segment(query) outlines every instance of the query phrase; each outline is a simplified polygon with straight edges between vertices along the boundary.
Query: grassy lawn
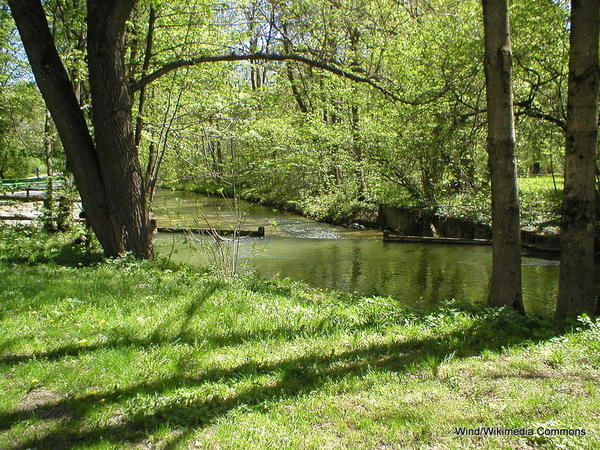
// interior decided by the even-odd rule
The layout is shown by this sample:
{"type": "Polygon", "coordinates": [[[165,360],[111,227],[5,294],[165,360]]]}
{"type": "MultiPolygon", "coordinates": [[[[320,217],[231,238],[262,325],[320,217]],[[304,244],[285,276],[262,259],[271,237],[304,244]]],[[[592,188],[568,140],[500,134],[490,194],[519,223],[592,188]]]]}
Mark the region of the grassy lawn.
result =
{"type": "MultiPolygon", "coordinates": [[[[558,174],[554,176],[545,174],[541,175],[522,176],[518,177],[518,185],[520,208],[521,227],[540,232],[553,234],[559,232],[560,215],[564,178],[558,174]]],[[[439,199],[440,204],[436,208],[437,213],[452,217],[463,218],[482,223],[491,223],[491,195],[489,187],[461,193],[450,192],[443,198],[439,199]]],[[[409,204],[406,199],[399,199],[393,206],[403,207],[409,204]]]]}
{"type": "Polygon", "coordinates": [[[539,175],[528,177],[520,177],[518,181],[521,207],[521,216],[522,226],[532,228],[544,232],[559,232],[560,210],[562,200],[563,184],[564,180],[562,176],[539,175]]]}
{"type": "MultiPolygon", "coordinates": [[[[524,319],[508,311],[448,303],[432,311],[412,311],[393,299],[326,292],[290,281],[259,280],[250,276],[228,281],[207,272],[150,262],[114,261],[88,266],[72,261],[71,266],[52,262],[27,264],[28,253],[23,248],[0,261],[0,449],[533,449],[563,449],[600,448],[600,325],[582,321],[562,330],[543,319],[524,319]],[[457,426],[481,432],[481,426],[518,429],[533,435],[456,436],[457,426]]],[[[47,256],[57,251],[45,247],[47,256]]]]}

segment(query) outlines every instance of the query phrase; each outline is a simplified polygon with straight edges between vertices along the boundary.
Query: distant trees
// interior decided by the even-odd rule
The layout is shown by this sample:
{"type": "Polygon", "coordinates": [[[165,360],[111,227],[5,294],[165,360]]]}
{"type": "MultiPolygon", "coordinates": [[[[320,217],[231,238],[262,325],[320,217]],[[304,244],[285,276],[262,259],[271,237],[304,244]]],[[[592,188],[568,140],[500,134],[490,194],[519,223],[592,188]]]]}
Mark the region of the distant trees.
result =
{"type": "Polygon", "coordinates": [[[41,137],[43,129],[43,108],[34,84],[24,80],[5,86],[0,79],[0,178],[20,178],[28,176],[38,168],[41,174],[45,174],[43,159],[43,141],[41,137]]]}
{"type": "Polygon", "coordinates": [[[19,53],[18,42],[13,33],[9,12],[5,6],[0,6],[0,178],[18,178],[28,176],[37,166],[41,173],[45,173],[43,166],[43,142],[40,136],[43,129],[43,104],[36,89],[35,84],[28,79],[25,64],[17,58],[19,53]]]}

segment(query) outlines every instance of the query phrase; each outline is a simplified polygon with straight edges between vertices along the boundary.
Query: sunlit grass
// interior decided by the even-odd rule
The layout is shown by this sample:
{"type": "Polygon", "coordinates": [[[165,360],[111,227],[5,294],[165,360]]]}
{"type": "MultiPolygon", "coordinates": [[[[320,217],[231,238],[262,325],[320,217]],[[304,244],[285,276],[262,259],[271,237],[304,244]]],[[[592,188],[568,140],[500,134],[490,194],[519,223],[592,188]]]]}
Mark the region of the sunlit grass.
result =
{"type": "Polygon", "coordinates": [[[546,320],[521,318],[509,311],[471,307],[451,302],[429,312],[411,310],[394,299],[325,292],[290,280],[270,281],[248,277],[226,281],[207,272],[146,262],[112,261],[89,267],[0,263],[0,436],[0,448],[76,449],[155,448],[257,449],[276,448],[305,449],[340,448],[364,449],[593,448],[600,446],[598,431],[600,351],[600,328],[594,324],[578,324],[582,329],[564,333],[546,320]],[[585,428],[586,436],[455,436],[456,427],[585,428]]]}
{"type": "Polygon", "coordinates": [[[521,207],[521,221],[524,227],[528,227],[547,232],[558,232],[563,186],[563,176],[540,175],[538,176],[524,177],[520,177],[518,181],[521,207]]]}
{"type": "MultiPolygon", "coordinates": [[[[563,177],[558,175],[538,175],[534,176],[522,176],[517,179],[520,204],[521,227],[531,229],[539,232],[552,233],[558,232],[563,184],[563,177]]],[[[489,185],[477,189],[458,192],[451,190],[440,194],[438,201],[434,208],[437,214],[457,218],[461,218],[479,223],[491,224],[491,194],[489,185]]],[[[390,206],[403,207],[413,207],[418,206],[406,198],[398,197],[386,192],[386,198],[397,198],[390,206]]]]}

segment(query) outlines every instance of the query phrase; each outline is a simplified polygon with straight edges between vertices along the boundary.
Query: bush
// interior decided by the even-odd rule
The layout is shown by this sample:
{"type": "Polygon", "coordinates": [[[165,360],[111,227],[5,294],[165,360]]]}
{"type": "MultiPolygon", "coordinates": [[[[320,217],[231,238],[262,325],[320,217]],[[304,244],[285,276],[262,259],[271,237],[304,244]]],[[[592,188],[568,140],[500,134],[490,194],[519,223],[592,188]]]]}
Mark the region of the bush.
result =
{"type": "Polygon", "coordinates": [[[77,229],[67,233],[50,233],[35,225],[0,225],[0,261],[21,264],[41,264],[51,262],[63,265],[74,266],[90,265],[102,260],[102,253],[94,241],[88,246],[77,243],[77,238],[83,234],[83,230],[77,229]]]}

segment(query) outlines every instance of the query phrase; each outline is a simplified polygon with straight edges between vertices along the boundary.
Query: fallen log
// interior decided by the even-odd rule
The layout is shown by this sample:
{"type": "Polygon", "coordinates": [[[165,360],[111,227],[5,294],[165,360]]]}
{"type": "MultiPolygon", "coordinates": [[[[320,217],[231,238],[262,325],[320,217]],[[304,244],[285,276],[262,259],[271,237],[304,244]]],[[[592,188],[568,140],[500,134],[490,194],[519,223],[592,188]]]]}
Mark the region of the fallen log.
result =
{"type": "Polygon", "coordinates": [[[42,201],[47,198],[47,193],[44,192],[40,193],[31,193],[26,193],[1,194],[0,195],[0,201],[10,201],[29,202],[33,202],[42,201]]]}
{"type": "MultiPolygon", "coordinates": [[[[460,238],[438,237],[406,236],[405,235],[391,234],[388,230],[384,230],[383,240],[387,242],[421,243],[457,244],[460,245],[492,245],[492,239],[472,239],[460,238]]],[[[521,246],[524,250],[531,254],[541,256],[547,256],[556,257],[556,254],[560,252],[560,248],[537,244],[522,243],[521,246]]]]}
{"type": "Polygon", "coordinates": [[[39,218],[37,217],[28,216],[18,215],[14,215],[10,216],[0,216],[0,220],[6,221],[9,220],[29,220],[31,221],[36,220],[39,218]]]}
{"type": "MultiPolygon", "coordinates": [[[[29,221],[39,220],[42,218],[39,216],[28,216],[20,215],[16,214],[18,215],[0,215],[0,221],[9,221],[13,220],[18,221],[18,220],[29,221]]],[[[82,223],[86,221],[84,219],[73,218],[71,219],[73,222],[82,223]]]]}

